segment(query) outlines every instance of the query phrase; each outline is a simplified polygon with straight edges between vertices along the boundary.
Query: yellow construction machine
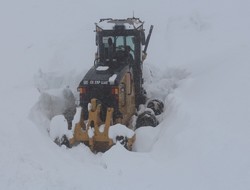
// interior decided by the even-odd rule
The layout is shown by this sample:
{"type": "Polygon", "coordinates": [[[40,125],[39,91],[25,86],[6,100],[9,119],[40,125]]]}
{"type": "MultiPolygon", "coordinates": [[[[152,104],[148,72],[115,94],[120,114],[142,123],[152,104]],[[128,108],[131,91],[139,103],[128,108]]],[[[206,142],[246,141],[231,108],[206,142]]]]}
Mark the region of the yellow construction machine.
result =
{"type": "Polygon", "coordinates": [[[143,87],[142,64],[147,54],[147,49],[153,28],[151,25],[147,39],[145,36],[145,31],[143,27],[143,23],[139,18],[113,19],[107,19],[101,19],[99,23],[96,23],[96,42],[97,50],[93,67],[89,70],[80,83],[78,89],[80,97],[80,101],[79,105],[81,109],[80,121],[74,126],[72,126],[72,120],[75,113],[74,108],[65,113],[64,115],[68,123],[68,129],[73,131],[73,137],[69,139],[65,137],[61,143],[70,147],[82,142],[95,152],[103,152],[107,150],[118,141],[122,144],[129,150],[131,150],[135,137],[134,130],[142,126],[157,126],[158,122],[155,116],[163,112],[163,103],[158,100],[147,101],[146,92],[143,87]],[[148,109],[136,117],[135,125],[131,124],[131,120],[138,110],[140,105],[147,103],[148,109]]]}

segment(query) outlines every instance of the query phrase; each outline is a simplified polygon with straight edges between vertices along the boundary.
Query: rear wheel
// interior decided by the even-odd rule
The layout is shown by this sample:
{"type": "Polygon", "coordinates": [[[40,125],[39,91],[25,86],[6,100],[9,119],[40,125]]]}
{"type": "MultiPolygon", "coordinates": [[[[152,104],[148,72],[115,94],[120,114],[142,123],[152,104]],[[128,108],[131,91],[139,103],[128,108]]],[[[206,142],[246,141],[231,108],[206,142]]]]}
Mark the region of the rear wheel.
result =
{"type": "Polygon", "coordinates": [[[138,116],[136,123],[136,129],[143,126],[150,126],[154,127],[158,125],[159,123],[155,116],[151,111],[147,110],[148,111],[145,111],[141,114],[138,116]]]}
{"type": "Polygon", "coordinates": [[[117,141],[127,149],[128,138],[124,136],[118,136],[116,137],[116,141],[117,141]]]}
{"type": "Polygon", "coordinates": [[[61,146],[64,145],[69,148],[71,148],[71,146],[69,140],[66,135],[63,135],[61,138],[57,137],[54,141],[57,145],[61,146]]]}
{"type": "Polygon", "coordinates": [[[155,115],[159,115],[163,112],[164,106],[163,102],[162,101],[157,99],[152,99],[154,100],[150,100],[147,105],[147,108],[149,108],[153,110],[155,114],[155,115]]]}

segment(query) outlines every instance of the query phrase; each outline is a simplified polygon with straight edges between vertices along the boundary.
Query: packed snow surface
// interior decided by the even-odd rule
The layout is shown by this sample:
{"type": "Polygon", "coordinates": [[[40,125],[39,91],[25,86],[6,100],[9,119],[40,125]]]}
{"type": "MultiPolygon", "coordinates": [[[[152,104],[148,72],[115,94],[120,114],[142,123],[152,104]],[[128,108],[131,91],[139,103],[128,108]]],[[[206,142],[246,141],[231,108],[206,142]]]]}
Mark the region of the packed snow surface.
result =
{"type": "Polygon", "coordinates": [[[39,1],[25,0],[0,1],[0,18],[1,28],[0,37],[1,89],[0,188],[8,190],[58,189],[62,190],[75,189],[95,189],[121,190],[125,189],[148,190],[166,189],[177,190],[250,190],[250,116],[250,63],[250,20],[250,2],[246,0],[188,0],[122,1],[113,1],[47,0],[39,1]],[[77,86],[90,67],[94,64],[94,56],[96,51],[94,25],[101,18],[125,18],[133,16],[133,12],[145,22],[144,26],[147,34],[151,23],[154,27],[143,72],[148,97],[162,99],[165,105],[164,113],[159,117],[160,123],[157,127],[142,127],[135,131],[136,141],[131,152],[126,150],[118,143],[105,153],[93,154],[83,143],[71,149],[56,145],[50,135],[59,134],[64,126],[59,129],[55,120],[56,127],[52,127],[54,117],[51,122],[38,105],[41,96],[45,98],[61,89],[69,88],[77,98],[77,86]]]}

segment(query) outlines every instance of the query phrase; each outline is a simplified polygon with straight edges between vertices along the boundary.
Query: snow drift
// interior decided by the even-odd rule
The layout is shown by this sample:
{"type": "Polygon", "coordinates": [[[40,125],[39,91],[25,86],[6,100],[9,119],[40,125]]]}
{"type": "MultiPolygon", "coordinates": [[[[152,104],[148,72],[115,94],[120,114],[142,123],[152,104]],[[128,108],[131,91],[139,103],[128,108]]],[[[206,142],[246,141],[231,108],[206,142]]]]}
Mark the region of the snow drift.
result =
{"type": "Polygon", "coordinates": [[[250,145],[249,134],[250,92],[249,79],[250,45],[249,2],[244,0],[214,1],[168,1],[158,0],[153,2],[131,1],[115,1],[108,0],[104,2],[94,1],[38,1],[25,0],[1,2],[0,10],[1,32],[0,36],[1,88],[1,131],[0,185],[2,189],[127,189],[210,189],[244,190],[250,188],[250,154],[248,150],[250,145]],[[134,152],[127,151],[118,144],[105,153],[95,155],[84,145],[68,149],[58,146],[50,139],[47,131],[43,131],[38,125],[47,126],[51,123],[38,119],[34,124],[28,117],[40,94],[37,89],[57,89],[67,86],[76,94],[76,86],[93,62],[95,49],[93,32],[94,22],[103,17],[113,17],[122,18],[132,14],[133,10],[137,16],[146,21],[145,28],[154,23],[154,30],[148,51],[149,55],[144,67],[145,87],[150,97],[156,96],[164,100],[166,109],[162,116],[160,125],[155,128],[142,128],[136,131],[137,140],[134,146],[134,152]],[[36,81],[41,70],[45,76],[42,84],[36,81]]]}

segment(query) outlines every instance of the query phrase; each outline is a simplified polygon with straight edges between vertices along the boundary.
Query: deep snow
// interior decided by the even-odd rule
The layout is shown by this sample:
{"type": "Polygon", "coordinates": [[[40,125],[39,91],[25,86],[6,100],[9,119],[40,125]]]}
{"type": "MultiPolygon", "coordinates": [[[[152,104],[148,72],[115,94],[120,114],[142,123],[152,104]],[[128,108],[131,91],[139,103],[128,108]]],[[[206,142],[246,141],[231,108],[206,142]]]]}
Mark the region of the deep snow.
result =
{"type": "Polygon", "coordinates": [[[178,0],[132,1],[108,0],[104,1],[58,0],[49,1],[16,0],[16,1],[0,1],[0,21],[1,25],[0,40],[0,60],[2,68],[0,72],[1,97],[0,158],[0,189],[146,189],[193,189],[244,190],[250,188],[250,127],[250,95],[249,74],[250,30],[249,13],[250,3],[246,0],[218,0],[190,1],[178,0]],[[41,92],[69,86],[76,95],[76,87],[83,76],[92,65],[96,48],[94,42],[94,24],[99,18],[108,17],[127,18],[135,11],[135,15],[146,21],[145,26],[147,32],[151,23],[155,25],[148,51],[148,56],[144,66],[145,86],[149,96],[163,99],[165,103],[165,113],[160,117],[161,123],[156,128],[146,127],[136,131],[137,140],[131,153],[118,144],[105,153],[93,154],[84,144],[71,149],[57,146],[50,138],[46,128],[50,123],[46,119],[37,117],[31,114],[31,110],[37,102],[41,92]]]}

